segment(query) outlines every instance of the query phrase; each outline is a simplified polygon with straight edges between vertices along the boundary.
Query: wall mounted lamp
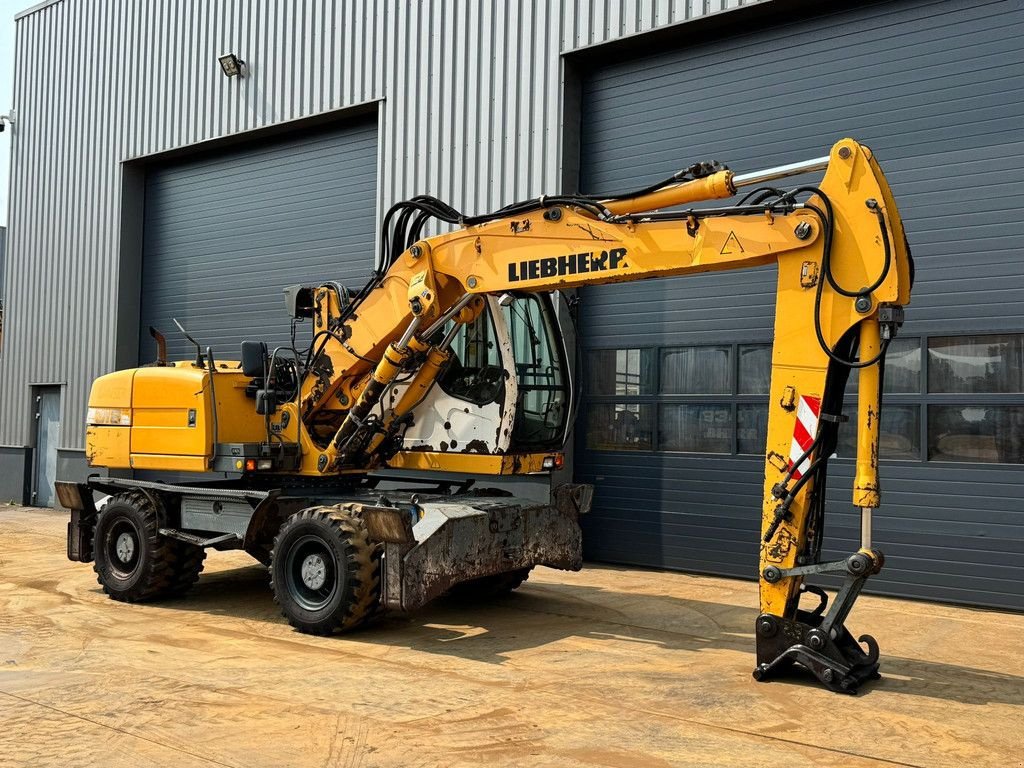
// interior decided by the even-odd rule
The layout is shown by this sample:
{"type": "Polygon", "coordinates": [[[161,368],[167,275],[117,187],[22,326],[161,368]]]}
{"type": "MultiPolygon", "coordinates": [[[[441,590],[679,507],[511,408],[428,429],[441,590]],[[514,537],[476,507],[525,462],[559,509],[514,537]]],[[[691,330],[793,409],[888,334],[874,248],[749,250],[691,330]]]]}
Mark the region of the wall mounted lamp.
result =
{"type": "Polygon", "coordinates": [[[239,58],[235,53],[227,53],[218,57],[218,61],[225,76],[229,78],[234,77],[242,77],[244,74],[245,62],[239,58]]]}

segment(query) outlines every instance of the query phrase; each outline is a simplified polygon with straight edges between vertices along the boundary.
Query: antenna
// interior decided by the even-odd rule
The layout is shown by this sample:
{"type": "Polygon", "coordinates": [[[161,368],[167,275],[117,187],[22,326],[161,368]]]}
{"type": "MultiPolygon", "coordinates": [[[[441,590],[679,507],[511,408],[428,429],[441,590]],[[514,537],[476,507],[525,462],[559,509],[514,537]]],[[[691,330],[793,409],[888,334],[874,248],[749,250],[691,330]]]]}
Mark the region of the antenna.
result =
{"type": "Polygon", "coordinates": [[[204,367],[204,360],[201,346],[198,341],[189,334],[183,326],[176,318],[172,318],[172,320],[185,337],[196,347],[197,356],[196,358],[195,367],[202,368],[204,367]]]}

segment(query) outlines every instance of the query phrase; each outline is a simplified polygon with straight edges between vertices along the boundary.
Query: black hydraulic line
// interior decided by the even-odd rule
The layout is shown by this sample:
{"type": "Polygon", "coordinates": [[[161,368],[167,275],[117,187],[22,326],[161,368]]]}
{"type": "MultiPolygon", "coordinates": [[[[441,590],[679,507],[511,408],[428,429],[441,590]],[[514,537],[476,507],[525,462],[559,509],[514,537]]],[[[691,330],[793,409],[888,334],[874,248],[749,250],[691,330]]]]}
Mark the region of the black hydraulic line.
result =
{"type": "MultiPolygon", "coordinates": [[[[827,474],[827,464],[838,443],[838,431],[840,422],[823,418],[841,414],[844,393],[851,368],[840,361],[829,369],[826,375],[826,383],[821,401],[818,430],[811,444],[789,468],[786,474],[773,490],[773,495],[782,500],[775,517],[764,537],[766,542],[771,540],[782,521],[787,517],[789,508],[801,490],[812,479],[816,480],[811,501],[811,523],[819,538],[815,546],[820,551],[820,539],[824,531],[824,485],[827,474]],[[803,462],[817,450],[817,456],[791,489],[786,487],[803,462]]],[[[843,353],[852,356],[859,338],[855,330],[851,328],[838,343],[837,347],[845,345],[843,353]]]]}
{"type": "Polygon", "coordinates": [[[672,176],[643,188],[628,192],[611,194],[579,193],[579,196],[594,200],[617,200],[626,199],[643,195],[650,194],[670,185],[678,183],[682,181],[689,180],[685,176],[681,177],[678,175],[685,172],[680,171],[672,176]]]}
{"type": "MultiPolygon", "coordinates": [[[[835,354],[824,338],[821,326],[821,301],[825,280],[818,280],[816,288],[814,310],[814,326],[817,340],[821,348],[831,360],[845,367],[858,369],[868,367],[877,363],[883,358],[887,350],[890,339],[883,340],[879,353],[874,357],[866,361],[846,360],[835,354]]],[[[824,232],[823,241],[822,270],[826,276],[830,273],[830,262],[833,231],[832,222],[821,209],[811,203],[805,203],[805,208],[811,211],[818,217],[824,232]]],[[[827,208],[831,209],[831,204],[827,203],[827,208]]],[[[861,294],[852,294],[856,296],[861,294]]]]}
{"type": "Polygon", "coordinates": [[[760,187],[751,191],[738,201],[737,206],[742,206],[748,204],[756,204],[762,202],[769,197],[774,197],[779,198],[784,195],[784,191],[773,187],[760,187]]]}
{"type": "Polygon", "coordinates": [[[799,467],[803,464],[819,445],[821,438],[820,431],[805,451],[801,454],[797,460],[792,461],[791,465],[782,479],[777,485],[784,486],[788,484],[799,467]]]}
{"type": "Polygon", "coordinates": [[[767,543],[773,538],[781,523],[789,515],[788,511],[796,497],[806,484],[815,477],[820,466],[827,462],[828,457],[823,451],[809,466],[783,500],[775,513],[775,517],[763,537],[763,541],[767,543]]]}
{"type": "MultiPolygon", "coordinates": [[[[831,271],[830,264],[827,269],[823,263],[823,269],[826,278],[833,289],[839,294],[849,298],[855,298],[873,292],[884,282],[890,270],[892,257],[888,231],[885,225],[884,216],[879,205],[876,201],[869,201],[869,206],[878,219],[883,241],[884,255],[884,264],[880,275],[871,285],[855,291],[850,291],[839,285],[831,271]]],[[[795,201],[795,196],[801,193],[806,192],[816,195],[821,199],[828,217],[829,225],[827,236],[827,241],[830,247],[834,218],[833,208],[829,198],[820,188],[813,186],[800,186],[786,193],[785,198],[795,201]]],[[[825,253],[825,258],[830,257],[831,248],[827,247],[825,253]]],[[[806,207],[820,210],[808,203],[806,207]]]]}
{"type": "MultiPolygon", "coordinates": [[[[827,485],[828,463],[838,444],[839,431],[842,425],[841,419],[825,418],[826,416],[841,417],[845,392],[851,368],[832,363],[828,369],[820,406],[818,435],[820,456],[823,460],[815,471],[814,483],[809,501],[808,537],[813,536],[811,562],[819,562],[825,534],[825,500],[827,485]]],[[[859,335],[854,329],[846,333],[836,347],[845,347],[842,351],[845,356],[852,357],[859,342],[859,335]]]]}
{"type": "Polygon", "coordinates": [[[613,215],[596,200],[585,197],[566,195],[559,196],[548,196],[517,202],[492,213],[465,218],[465,224],[472,225],[485,223],[495,219],[513,215],[519,215],[560,205],[580,207],[592,213],[600,219],[608,219],[613,215]]]}
{"type": "Polygon", "coordinates": [[[405,247],[406,237],[411,217],[416,214],[416,210],[411,207],[403,207],[399,213],[393,228],[391,240],[392,240],[392,253],[399,252],[405,247]]]}
{"type": "Polygon", "coordinates": [[[420,212],[412,222],[406,238],[405,248],[408,248],[421,238],[422,232],[427,221],[431,216],[425,212],[420,212]]]}
{"type": "Polygon", "coordinates": [[[731,215],[761,215],[768,211],[783,215],[792,212],[794,203],[787,202],[774,202],[767,204],[751,204],[711,208],[693,209],[639,214],[623,214],[613,215],[610,220],[613,223],[626,220],[647,222],[660,221],[683,221],[693,218],[710,218],[731,215]]]}
{"type": "Polygon", "coordinates": [[[680,170],[668,178],[640,189],[627,192],[610,194],[579,193],[579,197],[585,198],[596,201],[603,200],[618,200],[631,198],[653,193],[665,187],[706,177],[720,171],[729,169],[717,161],[702,161],[680,170]]]}
{"type": "Polygon", "coordinates": [[[207,346],[207,352],[206,361],[209,374],[212,409],[212,422],[213,444],[216,445],[219,441],[219,429],[217,399],[215,389],[215,380],[217,372],[211,346],[207,346]]]}

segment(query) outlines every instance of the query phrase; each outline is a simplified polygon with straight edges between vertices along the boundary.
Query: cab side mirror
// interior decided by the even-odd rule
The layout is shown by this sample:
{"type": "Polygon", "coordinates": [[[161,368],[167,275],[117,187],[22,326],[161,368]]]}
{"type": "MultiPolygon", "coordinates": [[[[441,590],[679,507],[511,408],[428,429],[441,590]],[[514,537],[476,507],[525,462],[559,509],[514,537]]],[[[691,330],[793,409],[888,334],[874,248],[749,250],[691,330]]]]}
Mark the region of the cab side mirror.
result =
{"type": "Polygon", "coordinates": [[[265,374],[266,361],[267,357],[267,347],[264,342],[254,341],[243,341],[241,345],[241,364],[243,375],[252,378],[263,378],[265,374]]]}

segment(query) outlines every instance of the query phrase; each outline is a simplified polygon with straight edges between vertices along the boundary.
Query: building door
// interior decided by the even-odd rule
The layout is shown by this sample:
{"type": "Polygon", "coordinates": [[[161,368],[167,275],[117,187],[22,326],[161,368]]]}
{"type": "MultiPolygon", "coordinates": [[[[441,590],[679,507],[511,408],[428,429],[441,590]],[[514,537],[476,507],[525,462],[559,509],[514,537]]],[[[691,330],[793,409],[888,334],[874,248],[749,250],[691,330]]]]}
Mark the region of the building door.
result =
{"type": "MultiPolygon", "coordinates": [[[[917,265],[917,279],[907,321],[888,356],[881,450],[883,505],[875,517],[875,541],[887,556],[886,569],[868,585],[879,593],[1024,609],[1024,307],[1024,216],[1024,100],[1018,97],[1024,64],[1024,5],[1006,2],[903,0],[892,2],[803,4],[798,12],[780,7],[775,23],[744,23],[745,10],[729,12],[736,24],[705,38],[683,32],[672,49],[642,50],[586,68],[582,97],[580,189],[590,192],[638,188],[699,160],[721,160],[740,173],[820,156],[837,140],[850,135],[868,145],[881,161],[897,199],[917,265]]],[[[588,386],[576,464],[578,479],[596,483],[595,511],[585,519],[588,558],[751,578],[756,576],[768,372],[775,289],[774,267],[587,289],[582,292],[588,386]]],[[[853,444],[847,439],[830,465],[828,558],[858,547],[858,514],[850,502],[853,444]]]]}
{"type": "Polygon", "coordinates": [[[60,439],[60,387],[43,387],[36,389],[35,401],[36,405],[35,415],[36,425],[35,469],[33,482],[32,501],[33,506],[48,507],[54,506],[55,500],[54,484],[57,478],[57,451],[60,439]]]}
{"type": "MultiPolygon", "coordinates": [[[[349,287],[362,288],[374,266],[377,189],[377,122],[374,116],[326,128],[309,129],[225,150],[209,152],[149,170],[146,177],[139,362],[152,362],[156,350],[146,328],[151,325],[165,333],[170,359],[194,358],[195,351],[172,322],[176,317],[204,347],[210,345],[220,359],[237,359],[241,340],[264,340],[272,347],[289,344],[289,322],[282,289],[291,284],[337,281],[349,287]]],[[[300,328],[299,348],[309,341],[310,324],[300,328]]]]}

